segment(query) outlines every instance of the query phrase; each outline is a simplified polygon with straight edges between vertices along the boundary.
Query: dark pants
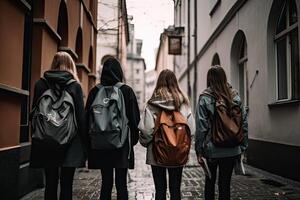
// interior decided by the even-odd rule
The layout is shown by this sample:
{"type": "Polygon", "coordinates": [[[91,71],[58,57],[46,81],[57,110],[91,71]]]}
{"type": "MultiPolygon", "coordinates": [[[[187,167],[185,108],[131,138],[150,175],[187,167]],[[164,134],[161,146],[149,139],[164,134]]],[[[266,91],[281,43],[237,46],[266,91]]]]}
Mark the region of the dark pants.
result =
{"type": "Polygon", "coordinates": [[[169,179],[169,187],[171,200],[180,200],[181,198],[181,192],[180,190],[182,177],[182,173],[183,167],[169,168],[164,167],[150,166],[152,167],[152,171],[155,187],[155,200],[166,200],[167,180],[166,176],[166,172],[168,169],[169,179]]]}
{"type": "Polygon", "coordinates": [[[128,200],[127,181],[127,175],[128,169],[126,168],[103,168],[101,169],[102,181],[101,192],[100,196],[100,200],[111,200],[111,196],[113,184],[113,177],[114,173],[113,173],[115,170],[115,182],[117,193],[117,199],[120,200],[128,200]]]}
{"type": "Polygon", "coordinates": [[[232,174],[235,161],[236,158],[237,160],[237,157],[228,157],[226,158],[225,158],[208,159],[208,166],[210,170],[211,174],[211,178],[210,180],[207,176],[205,179],[205,200],[214,200],[215,198],[215,185],[217,172],[217,168],[219,168],[218,180],[219,196],[219,200],[230,200],[230,187],[232,174]]]}
{"type": "Polygon", "coordinates": [[[58,167],[55,167],[51,168],[44,168],[46,181],[44,200],[58,200],[57,196],[58,182],[60,179],[60,195],[59,199],[62,200],[72,200],[72,192],[73,180],[75,171],[75,167],[62,167],[61,166],[60,171],[58,167]]]}

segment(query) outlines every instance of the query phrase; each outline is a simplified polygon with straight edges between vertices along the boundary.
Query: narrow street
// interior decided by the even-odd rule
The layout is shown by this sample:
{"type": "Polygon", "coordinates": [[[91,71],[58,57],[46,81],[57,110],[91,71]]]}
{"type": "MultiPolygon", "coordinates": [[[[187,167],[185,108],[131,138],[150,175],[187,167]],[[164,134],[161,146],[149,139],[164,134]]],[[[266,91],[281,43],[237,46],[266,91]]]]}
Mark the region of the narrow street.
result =
{"type": "MultiPolygon", "coordinates": [[[[238,176],[234,175],[232,186],[232,200],[300,200],[300,184],[268,173],[246,165],[247,176],[238,176]]],[[[139,145],[135,147],[136,157],[136,163],[135,170],[129,171],[128,180],[129,200],[154,200],[154,186],[151,174],[151,170],[149,166],[145,164],[145,149],[139,145]]],[[[196,163],[194,153],[192,149],[190,162],[184,169],[182,185],[182,200],[203,200],[204,179],[204,176],[201,168],[196,163]]],[[[74,180],[74,200],[98,200],[100,193],[100,182],[101,176],[99,170],[93,170],[79,169],[74,180]]],[[[32,192],[21,199],[22,200],[43,200],[43,189],[32,192]]],[[[114,188],[112,199],[116,199],[116,192],[114,188]]]]}
{"type": "MultiPolygon", "coordinates": [[[[174,91],[180,91],[186,95],[195,117],[199,108],[199,97],[207,88],[220,97],[225,96],[226,106],[232,105],[229,101],[237,91],[240,100],[238,104],[244,106],[247,116],[243,112],[243,123],[238,124],[247,135],[247,149],[245,155],[246,176],[233,175],[231,186],[231,200],[300,200],[300,64],[300,0],[38,0],[0,0],[0,146],[0,200],[44,200],[44,176],[41,170],[32,169],[33,166],[42,167],[56,166],[62,162],[67,166],[76,167],[83,165],[81,137],[74,139],[73,135],[82,135],[92,132],[90,113],[85,114],[84,109],[90,111],[86,103],[108,102],[108,93],[102,96],[93,89],[98,86],[111,86],[118,82],[124,82],[129,88],[118,91],[118,97],[123,96],[128,120],[134,127],[138,122],[137,117],[159,90],[169,98],[170,92],[176,101],[174,91]],[[47,155],[55,152],[58,148],[50,142],[48,151],[44,151],[49,145],[38,145],[39,141],[44,142],[51,138],[59,144],[69,146],[61,154],[47,155]],[[172,71],[172,77],[162,75],[167,71],[172,71]],[[87,131],[82,124],[89,124],[87,131]],[[109,76],[105,76],[105,71],[110,71],[109,76]],[[113,72],[114,67],[118,68],[117,73],[113,72]],[[93,95],[98,102],[92,101],[93,95]],[[116,81],[105,81],[112,78],[116,81]]],[[[151,167],[145,164],[146,150],[138,144],[135,148],[135,169],[128,172],[128,184],[129,200],[155,200],[155,192],[151,167]]],[[[189,162],[183,171],[181,190],[183,200],[204,200],[205,175],[196,160],[194,148],[192,148],[189,162]]],[[[76,169],[73,185],[73,200],[100,200],[101,170],[90,170],[86,168],[76,169]]],[[[216,104],[204,101],[203,107],[209,110],[208,118],[215,118],[216,104]]],[[[121,164],[122,159],[113,159],[109,153],[107,160],[97,154],[95,158],[105,162],[116,161],[121,164]]],[[[116,200],[117,190],[113,188],[112,199],[116,200]]],[[[209,119],[210,133],[215,122],[209,119]]],[[[228,154],[220,150],[223,156],[233,156],[228,154]]],[[[124,101],[120,97],[117,102],[124,101]]],[[[216,197],[218,191],[216,183],[216,197]]]]}

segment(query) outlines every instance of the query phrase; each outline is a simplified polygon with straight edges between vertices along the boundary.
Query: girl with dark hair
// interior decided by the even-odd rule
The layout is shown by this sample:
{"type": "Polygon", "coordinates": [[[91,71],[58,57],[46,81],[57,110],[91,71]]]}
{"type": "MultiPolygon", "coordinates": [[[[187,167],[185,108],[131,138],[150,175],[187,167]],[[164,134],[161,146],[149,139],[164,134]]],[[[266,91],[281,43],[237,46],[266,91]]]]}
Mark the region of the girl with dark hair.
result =
{"type": "Polygon", "coordinates": [[[154,157],[153,152],[153,136],[155,128],[155,121],[162,111],[179,111],[187,120],[190,129],[192,134],[194,131],[194,119],[191,112],[191,108],[188,99],[178,86],[178,82],[176,76],[172,71],[168,70],[163,70],[160,74],[157,81],[156,87],[151,98],[148,100],[139,125],[140,133],[140,142],[143,146],[147,148],[146,163],[147,164],[151,165],[152,171],[155,187],[155,200],[162,200],[166,199],[167,181],[166,175],[166,171],[168,171],[169,177],[169,188],[170,192],[171,200],[177,200],[181,199],[181,194],[180,187],[181,183],[183,166],[166,166],[159,164],[154,157]]]}
{"type": "Polygon", "coordinates": [[[196,110],[196,135],[195,148],[199,164],[203,166],[204,162],[203,157],[207,160],[208,167],[211,173],[211,179],[206,175],[205,182],[205,200],[213,200],[215,197],[215,186],[217,171],[218,170],[219,200],[230,200],[230,188],[231,178],[235,162],[239,159],[242,153],[247,149],[248,143],[248,137],[247,135],[248,131],[247,114],[237,93],[227,82],[227,78],[225,72],[221,66],[214,66],[207,72],[207,89],[200,95],[196,110]],[[242,111],[242,126],[241,126],[244,136],[242,142],[238,145],[231,147],[220,147],[215,145],[212,140],[212,133],[216,112],[216,101],[223,100],[227,108],[229,108],[234,105],[238,105],[242,111]]]}
{"type": "MultiPolygon", "coordinates": [[[[133,90],[127,85],[125,84],[120,87],[121,92],[123,96],[130,133],[123,147],[117,149],[107,150],[102,150],[89,148],[88,153],[88,167],[91,169],[101,169],[102,180],[100,198],[102,200],[110,200],[113,184],[113,177],[115,177],[115,181],[117,192],[117,200],[124,200],[128,199],[127,182],[127,177],[128,169],[134,169],[134,155],[133,146],[137,144],[139,135],[138,134],[139,131],[137,127],[140,120],[140,115],[137,100],[133,90]]],[[[123,72],[120,64],[118,60],[114,58],[108,58],[103,65],[101,76],[100,84],[91,89],[86,103],[87,121],[88,125],[91,122],[90,115],[93,103],[99,91],[99,86],[113,86],[118,83],[123,82],[124,78],[123,72]]]]}

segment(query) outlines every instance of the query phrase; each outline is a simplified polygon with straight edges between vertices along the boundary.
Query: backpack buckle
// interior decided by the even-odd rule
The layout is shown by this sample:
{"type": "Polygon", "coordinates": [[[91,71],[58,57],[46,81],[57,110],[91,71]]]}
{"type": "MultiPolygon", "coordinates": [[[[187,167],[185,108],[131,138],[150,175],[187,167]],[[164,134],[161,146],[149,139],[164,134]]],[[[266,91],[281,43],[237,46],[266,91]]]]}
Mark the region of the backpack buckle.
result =
{"type": "Polygon", "coordinates": [[[104,104],[108,104],[110,99],[108,98],[104,98],[103,101],[104,104]]]}

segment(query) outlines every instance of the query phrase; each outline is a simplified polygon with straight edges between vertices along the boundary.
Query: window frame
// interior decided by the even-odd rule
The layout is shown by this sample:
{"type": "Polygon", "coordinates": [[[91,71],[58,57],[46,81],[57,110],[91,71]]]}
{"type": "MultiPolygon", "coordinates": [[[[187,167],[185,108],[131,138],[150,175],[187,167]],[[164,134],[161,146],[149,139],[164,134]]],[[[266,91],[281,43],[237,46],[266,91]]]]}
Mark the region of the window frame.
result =
{"type": "MultiPolygon", "coordinates": [[[[297,15],[297,22],[291,25],[290,24],[289,14],[290,10],[290,6],[291,2],[286,0],[282,6],[280,12],[282,12],[286,7],[286,11],[285,15],[286,25],[285,29],[278,33],[277,34],[278,25],[280,18],[280,16],[277,20],[275,31],[274,39],[275,57],[275,71],[276,77],[275,75],[276,85],[276,101],[278,102],[291,101],[289,100],[299,99],[299,96],[295,97],[293,93],[293,86],[292,81],[293,83],[292,70],[292,60],[290,38],[290,34],[294,31],[296,30],[298,34],[297,36],[298,38],[298,44],[299,42],[299,37],[298,22],[299,24],[298,16],[298,12],[297,15]],[[278,43],[282,40],[283,40],[286,39],[286,45],[285,43],[286,51],[286,63],[287,73],[287,97],[282,99],[279,99],[279,88],[278,67],[278,43]]],[[[299,48],[299,43],[298,46],[299,48]]]]}
{"type": "Polygon", "coordinates": [[[240,79],[240,71],[242,67],[243,69],[243,99],[243,103],[248,109],[249,105],[249,94],[248,75],[247,63],[248,59],[248,46],[246,38],[245,39],[245,35],[242,39],[242,45],[240,46],[239,53],[238,62],[237,64],[238,68],[239,88],[239,92],[241,92],[240,79]]]}

